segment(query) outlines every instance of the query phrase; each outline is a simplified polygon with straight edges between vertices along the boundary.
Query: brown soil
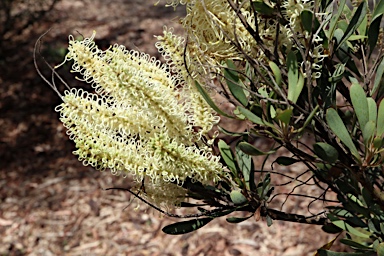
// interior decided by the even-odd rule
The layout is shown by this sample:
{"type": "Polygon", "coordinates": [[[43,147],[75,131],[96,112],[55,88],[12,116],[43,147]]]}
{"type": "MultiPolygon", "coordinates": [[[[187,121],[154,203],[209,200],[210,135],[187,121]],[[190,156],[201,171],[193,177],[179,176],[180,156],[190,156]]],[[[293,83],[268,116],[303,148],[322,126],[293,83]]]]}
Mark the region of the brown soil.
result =
{"type": "MultiPolygon", "coordinates": [[[[44,39],[42,53],[52,65],[58,64],[65,51],[68,34],[89,36],[96,29],[98,43],[105,47],[110,44],[119,43],[157,56],[154,35],[161,34],[163,25],[179,27],[174,18],[183,14],[183,8],[174,9],[153,5],[155,1],[130,0],[62,0],[46,17],[10,41],[0,62],[0,216],[0,255],[312,255],[315,250],[334,237],[321,232],[320,227],[275,221],[269,229],[264,220],[257,222],[252,218],[238,225],[226,223],[225,218],[215,220],[196,232],[180,236],[171,236],[161,233],[161,227],[178,220],[161,216],[142,204],[136,210],[137,200],[130,204],[132,195],[121,191],[104,191],[106,187],[129,186],[129,180],[96,171],[89,167],[84,167],[71,153],[74,147],[67,137],[54,108],[60,101],[56,94],[39,78],[34,68],[32,58],[33,46],[39,36],[50,28],[53,28],[44,39]]],[[[286,203],[283,209],[307,214],[307,200],[294,198],[286,203]]],[[[66,69],[61,72],[71,85],[77,84],[66,69]]],[[[313,187],[300,188],[299,192],[314,194],[319,193],[313,187]]],[[[41,70],[48,75],[50,70],[40,60],[41,70]]],[[[286,198],[277,199],[277,206],[286,198]]],[[[287,174],[296,171],[286,169],[287,174]]],[[[274,180],[279,184],[283,180],[274,180]]]]}

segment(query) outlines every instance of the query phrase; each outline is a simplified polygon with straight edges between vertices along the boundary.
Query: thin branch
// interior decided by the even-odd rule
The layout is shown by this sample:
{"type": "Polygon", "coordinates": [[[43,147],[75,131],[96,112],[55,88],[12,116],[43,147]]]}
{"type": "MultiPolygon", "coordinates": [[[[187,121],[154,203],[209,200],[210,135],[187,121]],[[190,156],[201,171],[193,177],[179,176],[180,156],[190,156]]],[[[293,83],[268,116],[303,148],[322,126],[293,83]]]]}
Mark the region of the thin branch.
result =
{"type": "Polygon", "coordinates": [[[201,213],[193,214],[181,215],[170,213],[166,211],[165,211],[153,204],[148,201],[139,195],[139,193],[136,193],[131,190],[127,188],[113,187],[115,188],[108,188],[104,190],[118,190],[127,191],[133,195],[141,201],[159,212],[170,217],[181,218],[192,218],[205,216],[210,217],[214,217],[218,212],[222,212],[224,210],[231,210],[231,208],[217,208],[213,210],[207,210],[201,213]]]}

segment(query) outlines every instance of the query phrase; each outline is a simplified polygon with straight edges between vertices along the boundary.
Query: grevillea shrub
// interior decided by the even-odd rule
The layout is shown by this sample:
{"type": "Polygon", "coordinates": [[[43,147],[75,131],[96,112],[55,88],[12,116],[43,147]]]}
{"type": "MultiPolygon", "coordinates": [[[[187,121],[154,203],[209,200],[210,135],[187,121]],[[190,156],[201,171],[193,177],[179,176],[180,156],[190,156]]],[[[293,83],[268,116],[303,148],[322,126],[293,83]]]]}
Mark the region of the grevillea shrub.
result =
{"type": "MultiPolygon", "coordinates": [[[[384,161],[384,89],[382,78],[384,71],[382,18],[384,11],[384,1],[349,1],[271,0],[267,1],[201,0],[167,1],[166,5],[174,7],[185,4],[186,14],[180,21],[186,34],[176,36],[171,28],[164,28],[163,34],[158,36],[156,46],[164,58],[164,64],[146,54],[115,45],[105,50],[98,49],[93,36],[79,40],[69,37],[69,50],[64,61],[72,63],[72,71],[89,86],[86,90],[69,88],[62,93],[51,83],[63,102],[56,108],[71,140],[75,142],[77,149],[74,153],[83,163],[100,170],[110,170],[113,174],[133,177],[136,185],[128,190],[143,202],[170,216],[192,218],[163,228],[167,234],[183,234],[201,228],[215,218],[231,214],[226,220],[232,223],[238,223],[253,217],[258,220],[262,217],[271,226],[274,220],[292,221],[312,225],[322,225],[325,232],[346,234],[341,241],[356,251],[350,255],[384,255],[384,194],[383,189],[384,161]],[[274,177],[285,175],[278,167],[275,171],[263,164],[259,169],[256,164],[275,156],[274,163],[294,169],[296,165],[305,166],[305,174],[310,174],[310,179],[304,182],[299,179],[303,172],[291,179],[306,186],[310,181],[321,192],[321,196],[301,195],[324,203],[324,209],[318,213],[306,216],[275,209],[270,206],[274,196],[274,177]],[[247,122],[247,128],[242,131],[230,131],[220,126],[219,116],[247,122]],[[275,142],[269,150],[260,150],[253,142],[258,138],[266,138],[275,142]],[[175,207],[196,208],[196,214],[181,216],[171,213],[175,207]],[[233,106],[233,112],[223,109],[216,99],[217,91],[233,106]],[[217,137],[219,132],[236,141],[229,145],[217,137]],[[332,204],[327,204],[329,194],[333,196],[332,204]],[[235,212],[249,212],[245,217],[235,212]]],[[[318,249],[317,255],[340,255],[330,251],[333,241],[318,249]]]]}

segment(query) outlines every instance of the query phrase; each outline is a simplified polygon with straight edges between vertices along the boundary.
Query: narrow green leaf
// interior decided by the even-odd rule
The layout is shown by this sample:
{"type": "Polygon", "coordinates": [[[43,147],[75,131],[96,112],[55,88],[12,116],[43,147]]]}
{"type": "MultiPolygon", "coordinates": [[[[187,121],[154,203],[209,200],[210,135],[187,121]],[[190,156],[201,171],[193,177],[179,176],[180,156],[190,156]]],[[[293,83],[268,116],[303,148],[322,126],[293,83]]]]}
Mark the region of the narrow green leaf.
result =
{"type": "Polygon", "coordinates": [[[341,0],[338,5],[336,16],[335,14],[331,19],[330,23],[329,32],[328,36],[329,40],[332,40],[334,32],[336,28],[337,23],[344,9],[345,3],[346,5],[346,0],[341,0]]]}
{"type": "Polygon", "coordinates": [[[293,100],[294,103],[296,103],[303,89],[305,80],[304,81],[304,76],[300,70],[299,73],[299,78],[298,83],[295,90],[295,96],[293,100]]]}
{"type": "Polygon", "coordinates": [[[366,147],[368,147],[370,143],[372,138],[374,135],[376,127],[376,122],[375,122],[371,120],[369,121],[368,121],[363,130],[362,129],[363,135],[364,143],[366,147]]]}
{"type": "Polygon", "coordinates": [[[295,159],[291,157],[286,157],[283,156],[279,157],[274,161],[278,164],[284,166],[288,166],[298,162],[300,162],[300,160],[295,159]]]}
{"type": "Polygon", "coordinates": [[[376,124],[377,118],[377,107],[376,103],[374,99],[370,97],[368,97],[367,100],[368,105],[369,119],[370,121],[374,121],[376,124]]]}
{"type": "MultiPolygon", "coordinates": [[[[313,31],[312,28],[313,15],[311,11],[305,10],[303,11],[302,11],[300,16],[303,27],[307,32],[311,32],[313,31]]],[[[314,29],[316,29],[315,27],[314,29]]]]}
{"type": "Polygon", "coordinates": [[[351,152],[354,157],[361,162],[361,158],[351,138],[349,133],[342,120],[335,109],[331,108],[327,110],[326,115],[326,119],[329,126],[332,131],[348,148],[351,152]]]}
{"type": "Polygon", "coordinates": [[[359,34],[360,35],[365,37],[363,38],[367,38],[366,35],[367,30],[368,26],[368,18],[366,15],[363,20],[357,30],[359,34]]]}
{"type": "Polygon", "coordinates": [[[364,238],[369,238],[369,235],[366,234],[359,231],[344,221],[339,219],[336,217],[331,217],[331,218],[328,216],[331,220],[334,225],[348,232],[353,235],[364,238]]]}
{"type": "Polygon", "coordinates": [[[247,220],[253,216],[253,214],[247,217],[230,217],[226,218],[226,221],[230,223],[240,223],[246,220],[247,220]]]}
{"type": "Polygon", "coordinates": [[[234,175],[237,176],[237,171],[234,157],[233,156],[231,149],[229,145],[224,142],[226,141],[220,140],[218,143],[218,145],[221,156],[230,170],[231,170],[234,175]]]}
{"type": "Polygon", "coordinates": [[[355,248],[366,250],[372,250],[372,248],[367,246],[354,241],[350,239],[345,238],[341,238],[343,239],[340,239],[340,242],[344,244],[348,245],[355,248]]]}
{"type": "Polygon", "coordinates": [[[299,72],[297,59],[295,53],[292,51],[290,51],[287,56],[287,60],[288,76],[288,97],[287,95],[288,100],[290,100],[295,103],[294,99],[296,98],[296,87],[298,86],[299,76],[299,72]]]}
{"type": "Polygon", "coordinates": [[[338,159],[338,151],[332,146],[326,143],[319,142],[314,144],[313,148],[317,156],[323,160],[329,163],[335,163],[338,159]]]}
{"type": "Polygon", "coordinates": [[[350,95],[353,107],[360,125],[360,129],[363,130],[365,126],[369,119],[368,103],[366,97],[364,89],[358,84],[354,82],[350,88],[350,95]]]}
{"type": "Polygon", "coordinates": [[[200,84],[196,81],[195,80],[195,85],[198,90],[204,99],[209,105],[209,106],[219,114],[226,117],[231,118],[233,119],[234,117],[229,115],[221,110],[221,109],[217,107],[213,100],[211,98],[205,91],[200,84]]]}
{"type": "Polygon", "coordinates": [[[237,68],[233,62],[232,60],[228,59],[226,63],[227,68],[224,68],[224,71],[223,71],[225,79],[229,89],[236,100],[237,100],[244,106],[248,105],[248,100],[245,94],[243,87],[239,84],[240,80],[238,75],[237,68]]]}
{"type": "Polygon", "coordinates": [[[335,50],[338,50],[341,45],[353,34],[360,25],[364,19],[367,14],[368,7],[367,2],[368,1],[362,1],[362,2],[358,7],[348,26],[343,37],[338,45],[337,49],[335,50]]]}
{"type": "Polygon", "coordinates": [[[369,27],[368,32],[368,36],[369,52],[369,56],[370,56],[375,48],[380,32],[380,28],[381,20],[383,15],[381,13],[381,15],[372,21],[369,27]]]}
{"type": "Polygon", "coordinates": [[[368,227],[371,232],[381,232],[379,231],[379,227],[380,225],[379,220],[375,219],[369,219],[367,225],[368,223],[368,227]]]}
{"type": "Polygon", "coordinates": [[[282,77],[280,69],[274,62],[270,61],[269,60],[269,65],[274,75],[275,80],[277,85],[280,86],[281,86],[282,82],[282,77]]]}
{"type": "Polygon", "coordinates": [[[220,132],[226,135],[232,136],[234,137],[238,137],[243,136],[247,134],[246,132],[233,132],[228,130],[224,128],[219,125],[217,127],[219,131],[220,132]]]}
{"type": "Polygon", "coordinates": [[[268,155],[276,152],[276,150],[272,150],[267,152],[261,151],[260,150],[256,148],[252,145],[246,142],[240,142],[238,145],[242,152],[246,153],[248,155],[255,156],[264,155],[268,155]]]}
{"type": "Polygon", "coordinates": [[[377,124],[376,133],[378,137],[382,137],[384,134],[384,100],[381,100],[379,107],[377,119],[377,124]]]}
{"type": "Polygon", "coordinates": [[[334,65],[335,70],[331,77],[327,80],[330,82],[335,84],[336,83],[340,81],[341,81],[344,76],[345,70],[345,64],[341,63],[334,65]]]}
{"type": "Polygon", "coordinates": [[[235,149],[236,151],[236,156],[238,164],[239,167],[242,172],[244,179],[245,184],[247,189],[250,190],[255,187],[254,180],[254,173],[252,169],[252,157],[248,154],[244,153],[240,148],[238,144],[235,149]]]}
{"type": "Polygon", "coordinates": [[[321,228],[324,232],[332,234],[336,234],[342,232],[343,230],[331,224],[327,224],[323,226],[321,227],[323,228],[321,228]]]}
{"type": "MultiPolygon", "coordinates": [[[[349,51],[347,46],[344,42],[342,45],[340,45],[340,49],[336,51],[335,51],[337,56],[340,60],[342,64],[347,64],[348,60],[349,62],[350,57],[348,54],[349,51]]],[[[337,28],[334,32],[334,38],[335,38],[337,43],[340,44],[342,38],[343,38],[344,34],[343,30],[339,28],[337,28]]]]}
{"type": "Polygon", "coordinates": [[[254,114],[250,111],[249,110],[239,106],[239,107],[236,108],[247,118],[247,119],[256,124],[263,125],[264,125],[264,123],[262,119],[254,114]]]}
{"type": "Polygon", "coordinates": [[[384,58],[383,58],[380,63],[378,67],[377,68],[374,83],[372,90],[370,94],[370,96],[371,96],[376,93],[376,92],[379,88],[380,83],[384,73],[384,58]]]}
{"type": "Polygon", "coordinates": [[[378,137],[376,137],[373,141],[374,148],[379,150],[383,148],[382,147],[384,146],[384,138],[378,137]]]}
{"type": "Polygon", "coordinates": [[[377,5],[376,4],[373,14],[372,22],[373,21],[383,14],[384,14],[384,1],[382,0],[380,0],[377,5]]]}
{"type": "Polygon", "coordinates": [[[311,112],[304,123],[302,127],[298,129],[298,131],[299,133],[303,131],[311,122],[314,116],[317,112],[319,108],[319,105],[317,105],[311,112]]]}
{"type": "Polygon", "coordinates": [[[368,36],[361,35],[352,35],[346,40],[350,41],[354,41],[364,39],[368,38],[366,37],[368,36]]]}
{"type": "Polygon", "coordinates": [[[204,226],[214,219],[212,218],[201,218],[199,219],[198,219],[186,221],[176,223],[166,226],[162,229],[163,232],[170,235],[177,235],[184,234],[195,231],[196,230],[204,226]]]}

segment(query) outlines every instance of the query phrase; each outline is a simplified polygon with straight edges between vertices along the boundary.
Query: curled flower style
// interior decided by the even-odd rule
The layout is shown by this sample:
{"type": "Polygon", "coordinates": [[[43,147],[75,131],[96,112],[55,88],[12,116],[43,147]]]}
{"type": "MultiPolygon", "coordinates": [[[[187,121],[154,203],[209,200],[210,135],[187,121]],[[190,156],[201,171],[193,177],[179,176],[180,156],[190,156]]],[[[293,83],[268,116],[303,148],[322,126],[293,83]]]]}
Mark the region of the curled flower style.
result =
{"type": "Polygon", "coordinates": [[[173,34],[173,29],[164,28],[162,36],[157,36],[158,41],[155,45],[166,61],[172,72],[176,74],[181,85],[180,94],[185,101],[186,107],[193,113],[189,116],[188,114],[189,122],[193,123],[198,127],[200,127],[200,134],[205,134],[209,132],[215,124],[219,123],[219,116],[212,114],[212,110],[205,100],[203,98],[194,85],[193,79],[199,80],[198,72],[198,65],[192,65],[197,61],[196,57],[197,55],[192,53],[191,46],[187,46],[184,38],[173,34]]]}
{"type": "Polygon", "coordinates": [[[186,77],[169,73],[172,68],[143,53],[126,50],[123,46],[115,45],[104,51],[98,49],[93,40],[93,36],[77,42],[70,36],[69,51],[65,61],[73,60],[72,71],[81,74],[81,80],[89,82],[95,90],[95,94],[78,89],[67,90],[62,98],[63,102],[56,108],[71,140],[75,142],[77,150],[73,152],[85,165],[89,165],[101,170],[109,169],[115,174],[132,175],[138,183],[148,179],[145,197],[156,204],[169,206],[182,202],[187,192],[182,186],[186,179],[207,184],[214,184],[223,177],[224,171],[218,157],[212,155],[203,142],[210,139],[206,134],[218,121],[218,117],[212,115],[208,106],[203,100],[197,90],[193,90],[186,77]],[[168,185],[173,189],[168,189],[168,185]]]}
{"type": "MultiPolygon", "coordinates": [[[[228,59],[236,59],[240,57],[238,48],[232,42],[237,42],[241,47],[245,53],[252,55],[253,49],[255,48],[256,42],[243,25],[235,12],[231,7],[227,0],[221,0],[207,1],[202,0],[195,1],[187,6],[187,15],[183,18],[182,23],[191,42],[198,47],[201,52],[200,56],[200,62],[208,66],[213,67],[218,66],[222,60],[228,59]]],[[[248,23],[253,25],[255,22],[255,18],[248,8],[249,4],[245,3],[241,9],[242,14],[248,23]]]]}

